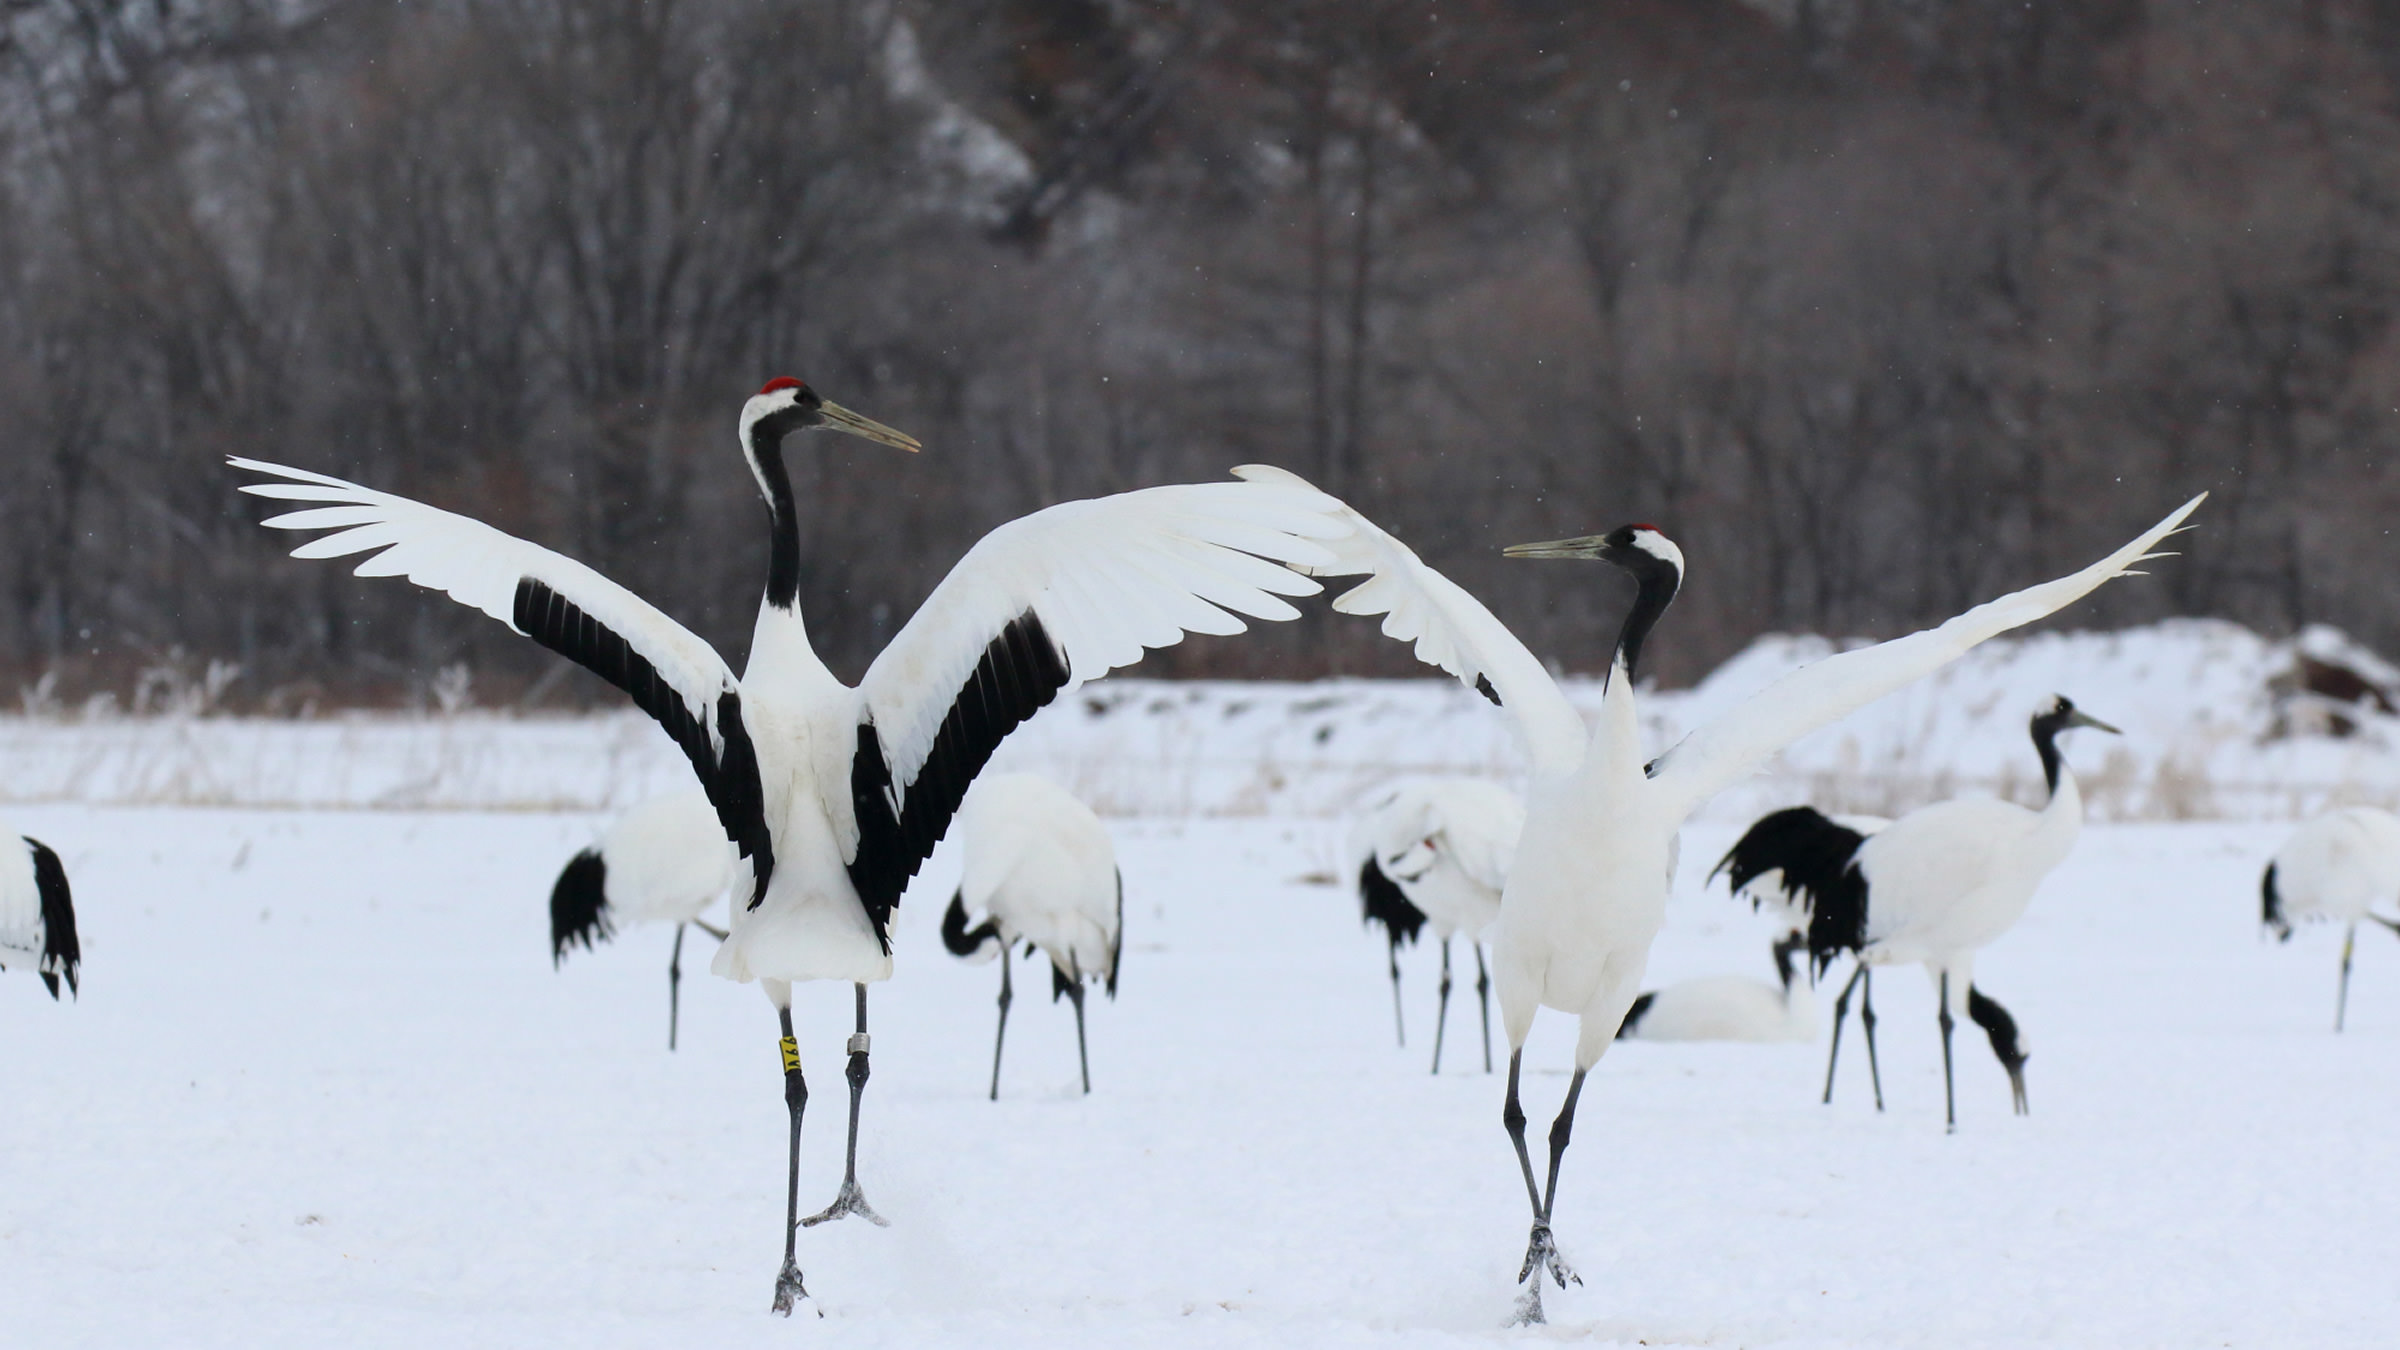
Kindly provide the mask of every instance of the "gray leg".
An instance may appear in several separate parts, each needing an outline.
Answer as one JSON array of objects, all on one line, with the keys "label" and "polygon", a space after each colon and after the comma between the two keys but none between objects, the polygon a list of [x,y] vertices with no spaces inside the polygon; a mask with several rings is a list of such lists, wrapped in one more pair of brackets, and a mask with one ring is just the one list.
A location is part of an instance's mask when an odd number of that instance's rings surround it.
[{"label": "gray leg", "polygon": [[1478,961],[1478,978],[1477,987],[1482,1016],[1483,1038],[1483,1055],[1487,1075],[1493,1071],[1490,1018],[1490,1000],[1489,995],[1491,984],[1481,945],[1477,941],[1475,948]]},{"label": "gray leg", "polygon": [[1090,1095],[1090,1087],[1085,1029],[1085,988],[1082,980],[1078,977],[1068,990],[1075,1011],[1078,1041],[1079,1063],[1081,1067],[1083,1094]]},{"label": "gray leg", "polygon": [[1952,1036],[1954,1021],[1948,1005],[1948,973],[1944,970],[1939,981],[1940,1006],[1937,1020],[1941,1034],[1945,1080],[1946,1133],[1955,1133],[1955,1103],[1952,1050]]},{"label": "gray leg", "polygon": [[1450,962],[1450,941],[1446,936],[1442,941],[1442,966],[1438,990],[1436,1040],[1433,1053],[1432,1073],[1438,1075],[1446,1024],[1446,1014],[1447,1002],[1452,986]]},{"label": "gray leg", "polygon": [[1861,1012],[1860,1019],[1869,1058],[1876,1110],[1880,1113],[1884,1110],[1884,1101],[1880,1087],[1880,1077],[1875,1036],[1877,1020],[1872,1008],[1871,991],[1871,969],[1860,965]]},{"label": "gray leg", "polygon": [[685,925],[678,923],[670,959],[670,1031],[669,1046],[671,1054],[676,1049],[679,1014],[680,953],[685,934]]},{"label": "gray leg", "polygon": [[1401,998],[1400,973],[1397,961],[1398,942],[1394,940],[1389,949],[1389,968],[1394,998],[1395,1025],[1398,1044],[1405,1048],[1405,1032]]},{"label": "gray leg", "polygon": [[1013,997],[1011,978],[1012,953],[1004,948],[1000,958],[1002,979],[998,1002],[998,1018],[990,1092],[990,1100],[996,1101],[1006,1020]]},{"label": "gray leg", "polygon": [[787,1183],[786,1250],[772,1305],[773,1312],[788,1316],[796,1301],[807,1297],[796,1255],[798,1165],[803,1115],[808,1095],[794,1036],[789,1008],[779,1009],[785,1079],[785,1093],[790,1125]]},{"label": "gray leg", "polygon": [[1548,1194],[1537,1189],[1524,1134],[1525,1118],[1518,1093],[1522,1047],[1512,1048],[1503,1118],[1518,1156],[1533,1215],[1529,1244],[1518,1280],[1528,1285],[1519,1298],[1512,1325],[1540,1324],[1545,1321],[1541,1300],[1541,1274],[1547,1272],[1563,1290],[1569,1280],[1582,1283],[1557,1252],[1550,1224],[1550,1203],[1554,1198],[1559,1166],[1572,1126],[1572,1117],[1585,1073],[1579,1069],[1573,1077],[1564,1105],[1551,1130],[1551,1158]]},{"label": "gray leg", "polygon": [[2339,990],[2337,998],[2337,1013],[2335,1030],[2338,1034],[2343,1030],[2346,1016],[2346,1002],[2354,952],[2356,925],[2354,922],[2347,931],[2341,957]]},{"label": "gray leg", "polygon": [[1850,980],[1846,982],[1835,1001],[1831,1044],[1829,1052],[1822,1103],[1830,1105],[1843,1023],[1847,1015],[1848,1003],[1853,988],[1859,983],[1865,969],[1862,962],[1856,967]]},{"label": "gray leg", "polygon": [[849,1040],[849,1056],[845,1075],[850,1085],[850,1108],[845,1177],[834,1201],[823,1211],[802,1221],[802,1226],[811,1226],[853,1214],[864,1217],[878,1226],[888,1226],[888,1221],[875,1213],[865,1200],[856,1178],[856,1160],[861,1097],[870,1072],[868,1058],[869,1039],[866,1029],[866,985],[858,984],[856,988],[857,1031]]}]

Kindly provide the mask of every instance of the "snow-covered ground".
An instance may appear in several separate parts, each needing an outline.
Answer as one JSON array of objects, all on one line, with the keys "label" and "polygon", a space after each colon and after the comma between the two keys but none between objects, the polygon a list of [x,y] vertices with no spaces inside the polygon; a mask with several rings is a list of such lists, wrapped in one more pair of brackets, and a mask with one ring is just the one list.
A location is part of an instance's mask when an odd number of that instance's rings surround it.
[{"label": "snow-covered ground", "polygon": [[[2032,1117],[2010,1117],[2004,1077],[1971,1027],[1960,1030],[1961,1131],[1944,1138],[1931,990],[1903,972],[1878,986],[1889,1113],[1874,1114],[1854,1038],[1835,1106],[1816,1104],[1823,1046],[1623,1045],[1594,1073],[1564,1174],[1558,1234],[1586,1284],[1551,1298],[1549,1331],[1503,1333],[1527,1219],[1493,1079],[1479,1072],[1471,988],[1452,1007],[1450,1072],[1428,1077],[1433,954],[1408,954],[1409,1048],[1395,1049],[1381,953],[1345,892],[1306,878],[1334,867],[1334,823],[1190,818],[1117,822],[1129,892],[1122,995],[1092,1005],[1093,1096],[1075,1094],[1072,1016],[1023,981],[1000,1103],[984,1101],[996,973],[943,955],[934,929],[956,862],[939,853],[900,913],[898,977],[877,989],[862,1177],[889,1230],[851,1221],[801,1233],[799,1254],[825,1319],[766,1314],[780,1247],[783,1117],[772,1017],[758,993],[686,971],[682,1052],[664,1052],[664,931],[638,931],[550,970],[543,907],[553,871],[596,825],[581,815],[226,811],[48,806],[13,810],[14,824],[57,845],[75,875],[87,959],[82,1001],[53,1006],[26,973],[0,974],[0,1335],[7,1346],[1414,1345],[1509,1342],[1739,1346],[2308,1346],[2388,1344],[2400,1312],[2392,1255],[2400,1224],[2400,942],[2363,933],[2347,1035],[2330,1033],[2337,934],[2310,930],[2283,948],[2259,942],[2255,879],[2281,825],[2101,825],[1977,970],[2026,1028]],[[1699,878],[1730,834],[1696,827],[1652,978],[1768,970],[1765,927]],[[839,1178],[847,990],[813,988],[798,1011],[813,1086],[802,1200],[822,1205]],[[1562,1092],[1570,1028],[1547,1013],[1528,1055],[1537,1135]]]},{"label": "snow-covered ground", "polygon": [[[2038,800],[2042,778],[2025,732],[2028,718],[2052,693],[2063,693],[2128,733],[2121,739],[2087,736],[2071,748],[2095,819],[2293,819],[2337,802],[2400,803],[2400,672],[2326,628],[2274,642],[2228,622],[2179,620],[2119,633],[2046,632],[1991,641],[1951,667],[1795,744],[1768,772],[1717,799],[1703,818],[1731,824],[1800,799],[1831,809],[1891,813],[1968,791]],[[681,753],[638,712],[579,717],[513,717],[481,712],[282,721],[183,716],[128,718],[75,712],[27,697],[38,715],[0,718],[0,802],[422,809],[617,810],[690,781]],[[1510,722],[1454,681],[1168,682],[1117,677],[1057,701],[1002,747],[995,767],[1039,770],[1061,780],[1107,816],[1329,817],[1344,812],[1366,791],[1397,773],[1450,772],[1512,779],[1524,762]],[[1819,637],[1764,637],[1693,689],[1646,696],[1647,740],[1656,751],[1784,672],[1833,649]],[[2310,660],[2369,690],[2363,699],[2325,699],[2296,677]],[[1598,706],[1599,684],[1575,679],[1567,693],[1588,709]]]}]

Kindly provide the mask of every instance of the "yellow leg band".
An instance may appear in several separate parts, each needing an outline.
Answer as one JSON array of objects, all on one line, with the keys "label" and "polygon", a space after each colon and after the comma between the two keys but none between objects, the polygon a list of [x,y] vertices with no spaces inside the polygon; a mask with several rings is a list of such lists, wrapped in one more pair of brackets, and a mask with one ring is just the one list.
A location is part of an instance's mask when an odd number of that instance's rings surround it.
[{"label": "yellow leg band", "polygon": [[800,1072],[801,1062],[795,1038],[787,1036],[780,1039],[780,1045],[785,1073]]}]

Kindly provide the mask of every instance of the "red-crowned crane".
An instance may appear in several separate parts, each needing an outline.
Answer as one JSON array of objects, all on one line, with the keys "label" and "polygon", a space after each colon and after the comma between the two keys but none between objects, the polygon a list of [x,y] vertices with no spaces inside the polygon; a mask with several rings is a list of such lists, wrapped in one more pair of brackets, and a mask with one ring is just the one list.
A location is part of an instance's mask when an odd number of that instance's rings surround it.
[{"label": "red-crowned crane", "polygon": [[[58,857],[48,846],[30,837],[18,836],[0,823],[0,970],[19,968],[34,970],[56,1001],[61,981],[79,997],[80,949],[69,881]],[[6,846],[9,838],[17,839],[17,847]]]},{"label": "red-crowned crane", "polygon": [[739,858],[705,792],[695,789],[658,797],[630,809],[614,821],[598,843],[577,853],[560,873],[551,893],[550,908],[554,968],[578,943],[588,950],[626,924],[671,923],[676,927],[670,957],[670,1052],[676,1049],[679,1021],[680,956],[687,926],[697,926],[722,943],[728,931],[705,922],[703,916],[735,884],[740,873]]},{"label": "red-crowned crane", "polygon": [[[815,654],[798,609],[802,564],[797,502],[782,453],[787,434],[830,429],[913,452],[914,439],[828,402],[801,380],[773,379],[742,407],[737,440],[766,502],[772,541],[765,591],[742,676],[685,627],[591,568],[472,519],[306,470],[235,457],[233,467],[274,480],[245,485],[246,493],[313,505],[262,522],[280,530],[332,531],[293,550],[301,558],[364,557],[358,576],[400,576],[480,610],[624,690],[684,751],[750,871],[711,971],[738,981],[758,980],[777,1009],[790,1129],[785,1253],[772,1308],[786,1315],[805,1294],[792,1229],[855,1213],[883,1223],[866,1204],[856,1178],[859,1103],[868,1077],[867,986],[891,974],[890,913],[1000,739],[1063,691],[1194,633],[1238,634],[1250,619],[1297,618],[1286,597],[1314,594],[1318,585],[1284,565],[1329,562],[1324,540],[1346,533],[1335,501],[1301,483],[1244,481],[1158,487],[1052,506],[998,527],[966,553],[853,687],[844,686]],[[790,984],[815,979],[855,984],[856,1028],[847,1041],[850,1116],[844,1180],[832,1204],[804,1221],[797,1216],[798,1150],[807,1091],[790,1016]]]},{"label": "red-crowned crane", "polygon": [[2332,810],[2303,824],[2274,855],[2262,877],[2262,922],[2287,942],[2297,921],[2331,920],[2344,925],[2335,1031],[2343,1031],[2357,925],[2365,919],[2400,934],[2400,921],[2372,912],[2371,905],[2400,903],[2400,817],[2373,807],[2351,807]]},{"label": "red-crowned crane", "polygon": [[2067,856],[2080,833],[2084,812],[2079,786],[2057,745],[2059,735],[2077,726],[2115,732],[2058,695],[2030,720],[2029,729],[2049,786],[2049,801],[2038,811],[1995,799],[1966,799],[1930,804],[1867,834],[1800,806],[1776,812],[1754,824],[1719,863],[1738,893],[1749,887],[1755,902],[1764,874],[1780,871],[1782,889],[1802,913],[1812,974],[1820,974],[1842,954],[1853,956],[1856,966],[1835,1000],[1823,1101],[1830,1103],[1842,1029],[1852,991],[1858,991],[1877,1110],[1883,1107],[1871,996],[1871,970],[1878,965],[1921,964],[1935,984],[1944,1064],[1946,1129],[1956,1129],[1952,1032],[1961,1014],[1978,1023],[2009,1077],[2015,1113],[2028,1113],[2023,1067],[2027,1056],[2014,1016],[1972,983],[1973,955],[2003,934],[2021,917],[2039,885]]},{"label": "red-crowned crane", "polygon": [[1524,808],[1512,792],[1485,779],[1412,776],[1376,791],[1353,821],[1345,856],[1357,861],[1359,893],[1366,922],[1384,924],[1389,947],[1396,1022],[1403,1045],[1397,948],[1429,923],[1443,950],[1431,1071],[1438,1075],[1451,986],[1451,938],[1466,934],[1478,962],[1477,993],[1481,1001],[1485,1071],[1491,1072],[1489,977],[1484,951],[1484,932],[1497,917],[1508,867],[1524,822]]},{"label": "red-crowned crane", "polygon": [[[1114,1000],[1122,946],[1123,884],[1110,835],[1098,816],[1065,789],[1034,773],[1005,773],[980,778],[961,806],[958,825],[963,863],[962,880],[942,920],[942,938],[950,953],[977,962],[998,956],[1001,974],[990,1096],[996,1102],[1007,1016],[1013,997],[1010,971],[1012,950],[1022,942],[1029,956],[1038,949],[1051,962],[1053,1003],[1062,993],[1073,1001],[1083,1093],[1091,1092],[1085,1029],[1085,983],[1096,980]],[[970,910],[984,914],[983,921],[970,927]]]},{"label": "red-crowned crane", "polygon": [[[1495,929],[1494,975],[1511,1052],[1503,1119],[1520,1164],[1534,1218],[1519,1278],[1529,1282],[1516,1310],[1519,1322],[1541,1321],[1541,1274],[1564,1286],[1572,1274],[1558,1252],[1551,1225],[1559,1169],[1586,1074],[1608,1049],[1638,993],[1650,947],[1662,923],[1678,830],[1694,809],[1799,737],[1947,664],[1980,642],[2069,605],[2144,558],[2204,500],[2196,497],[2124,547],[2080,572],[1999,598],[1921,633],[1836,655],[1789,674],[1653,759],[1642,751],[1634,682],[1642,645],[1678,590],[1684,570],[1680,550],[1654,527],[1630,524],[1611,533],[1509,548],[1511,558],[1601,559],[1632,575],[1637,593],[1615,644],[1595,727],[1589,727],[1538,660],[1474,598],[1354,511],[1355,532],[1333,544],[1340,561],[1312,574],[1368,576],[1333,603],[1339,613],[1384,616],[1382,631],[1481,692],[1515,719],[1534,769],[1526,817]],[[1574,1073],[1551,1130],[1548,1186],[1539,1185],[1525,1142],[1519,1087],[1522,1048],[1540,1006],[1580,1018]],[[1285,478],[1277,471],[1251,469],[1254,481]]]}]

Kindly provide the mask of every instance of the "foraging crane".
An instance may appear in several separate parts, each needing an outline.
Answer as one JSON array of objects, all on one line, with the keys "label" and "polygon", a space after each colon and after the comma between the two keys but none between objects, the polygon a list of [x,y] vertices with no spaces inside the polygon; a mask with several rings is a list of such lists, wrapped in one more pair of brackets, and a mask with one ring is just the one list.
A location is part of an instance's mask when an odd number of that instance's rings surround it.
[{"label": "foraging crane", "polygon": [[1972,984],[1973,955],[2013,927],[2043,879],[2064,860],[2082,829],[2083,807],[2078,784],[2057,745],[2057,737],[2074,727],[2117,730],[2084,713],[2062,694],[2031,719],[2029,729],[2049,786],[2049,800],[2040,812],[1990,798],[1933,803],[1866,835],[1801,806],[1763,817],[1735,844],[1715,870],[1728,872],[1737,893],[1768,872],[1781,870],[1783,889],[1804,914],[1813,977],[1846,952],[1856,966],[1836,999],[1823,1102],[1831,1099],[1842,1028],[1852,990],[1857,988],[1877,1110],[1883,1109],[1871,997],[1871,969],[1882,964],[1921,964],[1935,983],[1944,1063],[1946,1130],[1956,1130],[1952,1032],[1958,1014],[1975,1020],[2010,1078],[2014,1113],[2028,1113],[2023,1068],[2027,1056],[2012,1014]]},{"label": "foraging crane", "polygon": [[[80,948],[69,882],[58,856],[48,846],[28,836],[17,836],[22,848],[0,847],[0,971],[13,966],[34,969],[56,1002],[61,980],[79,997]],[[0,824],[0,841],[15,833]]]},{"label": "foraging crane", "polygon": [[[1073,1001],[1083,1093],[1091,1092],[1085,1028],[1085,981],[1100,980],[1112,1001],[1116,993],[1122,940],[1123,886],[1110,835],[1095,813],[1061,787],[1034,773],[987,774],[968,794],[958,816],[964,874],[942,921],[942,938],[950,953],[976,962],[998,956],[1001,974],[990,1096],[996,1102],[1006,1021],[1013,997],[1010,970],[1012,949],[1020,942],[1049,956],[1052,966],[1053,1003],[1062,993]],[[986,914],[982,923],[969,928],[969,907]]]},{"label": "foraging crane", "polygon": [[[1980,642],[2063,608],[2134,565],[2197,508],[2195,498],[2129,544],[2080,572],[1999,598],[1918,634],[1836,655],[1791,673],[1652,760],[1642,753],[1633,679],[1644,642],[1680,587],[1684,567],[1679,549],[1653,526],[1628,525],[1612,533],[1509,548],[1510,557],[1597,559],[1630,573],[1638,591],[1614,647],[1596,728],[1589,728],[1537,659],[1475,599],[1353,510],[1354,533],[1333,543],[1339,561],[1310,574],[1368,576],[1333,603],[1339,613],[1384,616],[1382,631],[1491,699],[1514,718],[1533,765],[1526,816],[1495,931],[1494,974],[1511,1051],[1503,1118],[1518,1158],[1534,1216],[1519,1282],[1533,1277],[1516,1310],[1519,1322],[1541,1321],[1541,1272],[1563,1287],[1572,1274],[1557,1250],[1551,1224],[1558,1172],[1585,1077],[1612,1042],[1634,998],[1663,916],[1677,831],[1693,810],[1797,738],[1951,662]],[[1580,1018],[1574,1073],[1552,1130],[1548,1186],[1538,1186],[1525,1142],[1519,1084],[1523,1044],[1542,1005]],[[1282,477],[1273,471],[1249,469],[1253,481]]]},{"label": "foraging crane", "polygon": [[1491,1072],[1489,977],[1482,935],[1497,917],[1510,859],[1524,822],[1524,809],[1512,792],[1480,778],[1405,778],[1377,795],[1353,823],[1347,855],[1360,860],[1359,888],[1365,919],[1385,924],[1390,947],[1396,1026],[1400,1017],[1399,973],[1396,956],[1403,934],[1413,939],[1418,928],[1429,922],[1443,949],[1432,1072],[1438,1074],[1451,987],[1451,938],[1465,933],[1477,957],[1486,1073]]},{"label": "foraging crane", "polygon": [[2371,904],[2400,901],[2400,816],[2373,807],[2348,807],[2330,811],[2302,825],[2274,855],[2262,877],[2262,920],[2283,941],[2290,940],[2295,922],[2329,919],[2345,924],[2337,998],[2336,1033],[2343,1031],[2356,931],[2360,920],[2372,921],[2400,934],[2400,922],[2371,911]]},{"label": "foraging crane", "polygon": [[687,926],[696,926],[722,942],[728,933],[701,918],[736,882],[740,860],[705,792],[695,789],[656,798],[632,808],[611,825],[598,844],[577,853],[560,873],[549,899],[554,968],[577,943],[588,949],[611,938],[622,923],[672,922],[676,929],[670,956],[670,1052],[676,1049],[679,1019],[680,956]]},{"label": "foraging crane", "polygon": [[[742,983],[757,979],[777,1010],[790,1132],[785,1253],[772,1308],[785,1315],[806,1292],[794,1254],[794,1229],[855,1213],[883,1223],[865,1203],[855,1172],[860,1097],[868,1077],[867,986],[891,974],[889,915],[1000,739],[1060,693],[1191,633],[1238,634],[1246,617],[1276,621],[1298,617],[1285,597],[1314,594],[1317,584],[1283,566],[1329,560],[1319,540],[1343,533],[1334,501],[1301,484],[1237,482],[1159,487],[1052,506],[992,530],[951,570],[853,688],[840,683],[812,650],[798,607],[802,561],[796,498],[781,450],[788,433],[826,428],[913,452],[914,439],[828,402],[799,379],[773,379],[741,409],[738,444],[766,502],[772,540],[766,586],[743,675],[679,623],[586,566],[469,518],[310,471],[235,457],[233,467],[270,478],[243,491],[314,506],[263,521],[268,528],[329,532],[293,550],[304,559],[366,554],[357,575],[404,577],[486,613],[623,690],[682,748],[751,872],[711,971]],[[845,1177],[833,1203],[807,1220],[797,1218],[798,1147],[807,1091],[790,1016],[790,985],[815,979],[853,983],[857,1025],[847,1044],[850,1108]]]},{"label": "foraging crane", "polygon": [[1818,1025],[1813,1000],[1786,981],[1780,988],[1744,976],[1720,975],[1691,978],[1637,995],[1615,1035],[1619,1040],[1684,1041],[1799,1042],[1813,1040]]}]

